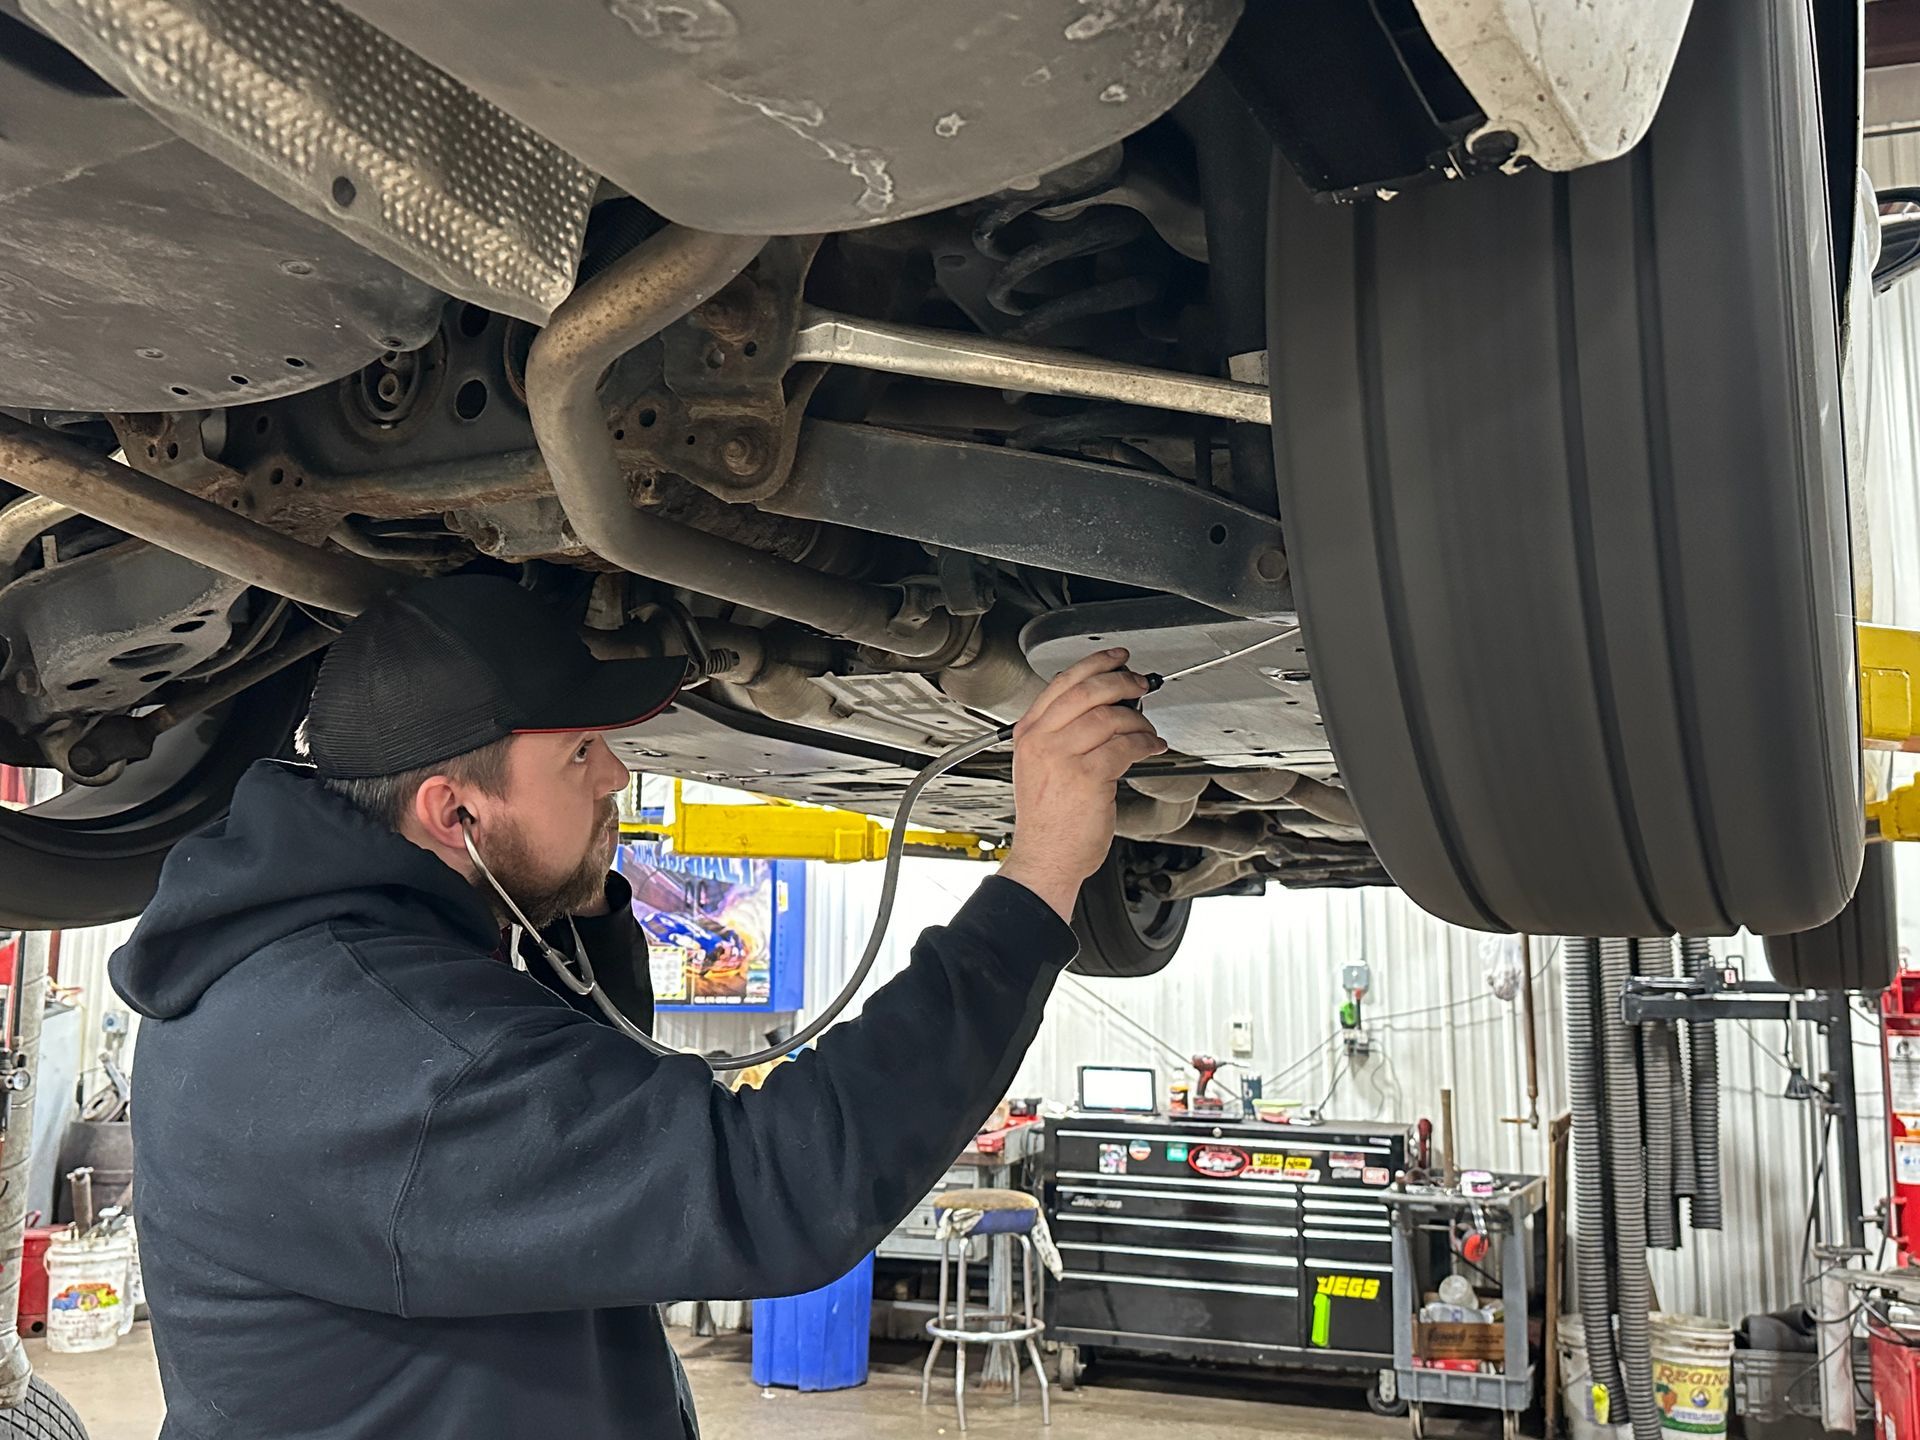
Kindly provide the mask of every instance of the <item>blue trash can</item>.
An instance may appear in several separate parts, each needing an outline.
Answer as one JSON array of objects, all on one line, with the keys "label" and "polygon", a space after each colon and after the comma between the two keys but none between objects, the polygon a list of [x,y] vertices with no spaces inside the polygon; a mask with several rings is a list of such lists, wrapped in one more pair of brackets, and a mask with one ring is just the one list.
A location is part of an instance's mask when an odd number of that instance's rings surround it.
[{"label": "blue trash can", "polygon": [[794,1387],[804,1392],[848,1388],[864,1384],[868,1377],[873,1258],[870,1254],[838,1281],[816,1290],[792,1297],[753,1301],[752,1379],[756,1385]]}]

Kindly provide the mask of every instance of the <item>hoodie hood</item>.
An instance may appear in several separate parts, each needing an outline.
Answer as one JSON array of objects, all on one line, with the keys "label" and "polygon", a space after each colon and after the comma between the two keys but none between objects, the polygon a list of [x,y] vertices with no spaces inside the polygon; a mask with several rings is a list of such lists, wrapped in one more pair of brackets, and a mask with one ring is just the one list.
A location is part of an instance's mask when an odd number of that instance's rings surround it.
[{"label": "hoodie hood", "polygon": [[176,845],[164,863],[156,894],[130,938],[109,961],[112,984],[125,1001],[145,1017],[168,1018],[186,1013],[227,972],[270,943],[329,921],[350,920],[391,932],[437,937],[490,952],[498,942],[498,928],[487,905],[469,883],[437,856],[384,827],[326,789],[310,770],[261,760],[241,778],[226,820]]}]

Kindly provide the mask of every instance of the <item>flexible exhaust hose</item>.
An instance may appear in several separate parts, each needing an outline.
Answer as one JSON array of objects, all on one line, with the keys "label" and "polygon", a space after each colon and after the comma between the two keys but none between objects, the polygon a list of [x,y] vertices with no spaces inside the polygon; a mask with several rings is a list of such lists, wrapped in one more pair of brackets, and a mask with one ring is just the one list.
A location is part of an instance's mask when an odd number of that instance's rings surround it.
[{"label": "flexible exhaust hose", "polygon": [[1691,1088],[1681,1029],[1678,1023],[1669,1022],[1664,1028],[1669,1071],[1673,1078],[1673,1130],[1671,1150],[1673,1156],[1676,1227],[1683,1229],[1678,1201],[1682,1196],[1690,1200],[1698,1192],[1694,1148]]},{"label": "flexible exhaust hose", "polygon": [[1619,1362],[1635,1440],[1660,1440],[1661,1420],[1653,1395],[1650,1337],[1651,1282],[1646,1263],[1647,1230],[1644,1173],[1642,1163],[1641,1084],[1635,1033],[1622,1019],[1621,1004],[1633,966],[1632,941],[1610,938],[1599,941],[1601,976],[1600,1024],[1604,1038],[1606,1104],[1613,1163],[1609,1169],[1614,1203]]},{"label": "flexible exhaust hose", "polygon": [[[1690,1218],[1695,1230],[1720,1230],[1723,1224],[1719,1130],[1719,1074],[1716,1029],[1711,1019],[1689,1021],[1689,1076],[1692,1131],[1691,1136],[1696,1176]],[[1691,979],[1713,966],[1710,944],[1706,939],[1682,938],[1681,945],[1682,972]]]},{"label": "flexible exhaust hose", "polygon": [[1596,1021],[1597,947],[1592,939],[1569,938],[1564,976],[1569,1089],[1572,1126],[1577,1293],[1593,1384],[1604,1389],[1616,1405],[1624,1400],[1614,1343],[1606,1172],[1602,1125],[1601,1037]]},{"label": "flexible exhaust hose", "polygon": [[[1643,1078],[1646,1234],[1649,1247],[1677,1249],[1680,1238],[1676,1221],[1674,1167],[1674,1095],[1678,1081],[1670,1066],[1667,1022],[1647,1021],[1638,1026]],[[1636,974],[1664,979],[1672,975],[1673,955],[1668,939],[1634,941]]]}]

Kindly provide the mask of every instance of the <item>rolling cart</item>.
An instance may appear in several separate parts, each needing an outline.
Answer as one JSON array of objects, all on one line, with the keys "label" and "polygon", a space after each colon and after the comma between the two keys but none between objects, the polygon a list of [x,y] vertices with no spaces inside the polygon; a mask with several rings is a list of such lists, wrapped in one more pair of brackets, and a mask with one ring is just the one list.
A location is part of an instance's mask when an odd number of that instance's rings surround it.
[{"label": "rolling cart", "polygon": [[[1408,1404],[1415,1440],[1425,1437],[1424,1406],[1430,1402],[1501,1410],[1506,1440],[1517,1440],[1520,1416],[1533,1402],[1535,1373],[1530,1354],[1528,1326],[1529,1273],[1534,1241],[1528,1221],[1541,1212],[1546,1181],[1538,1176],[1495,1175],[1490,1195],[1474,1196],[1436,1187],[1395,1188],[1379,1197],[1392,1217],[1393,1292],[1398,1299],[1394,1314],[1394,1362],[1399,1394]],[[1462,1254],[1474,1264],[1497,1263],[1503,1309],[1499,1322],[1425,1324],[1418,1318],[1424,1299],[1440,1281],[1429,1259],[1438,1248],[1423,1241],[1445,1236],[1448,1254]]]}]

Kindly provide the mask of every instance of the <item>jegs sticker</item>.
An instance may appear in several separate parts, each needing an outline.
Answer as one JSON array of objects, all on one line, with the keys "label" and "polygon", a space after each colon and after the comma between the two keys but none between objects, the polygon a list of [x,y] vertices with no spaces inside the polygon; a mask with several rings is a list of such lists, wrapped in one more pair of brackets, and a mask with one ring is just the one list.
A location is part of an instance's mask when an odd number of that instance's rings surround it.
[{"label": "jegs sticker", "polygon": [[1234,1146],[1214,1145],[1201,1145],[1191,1149],[1188,1156],[1189,1167],[1201,1175],[1213,1178],[1229,1178],[1239,1176],[1247,1170],[1250,1158],[1246,1151]]}]

